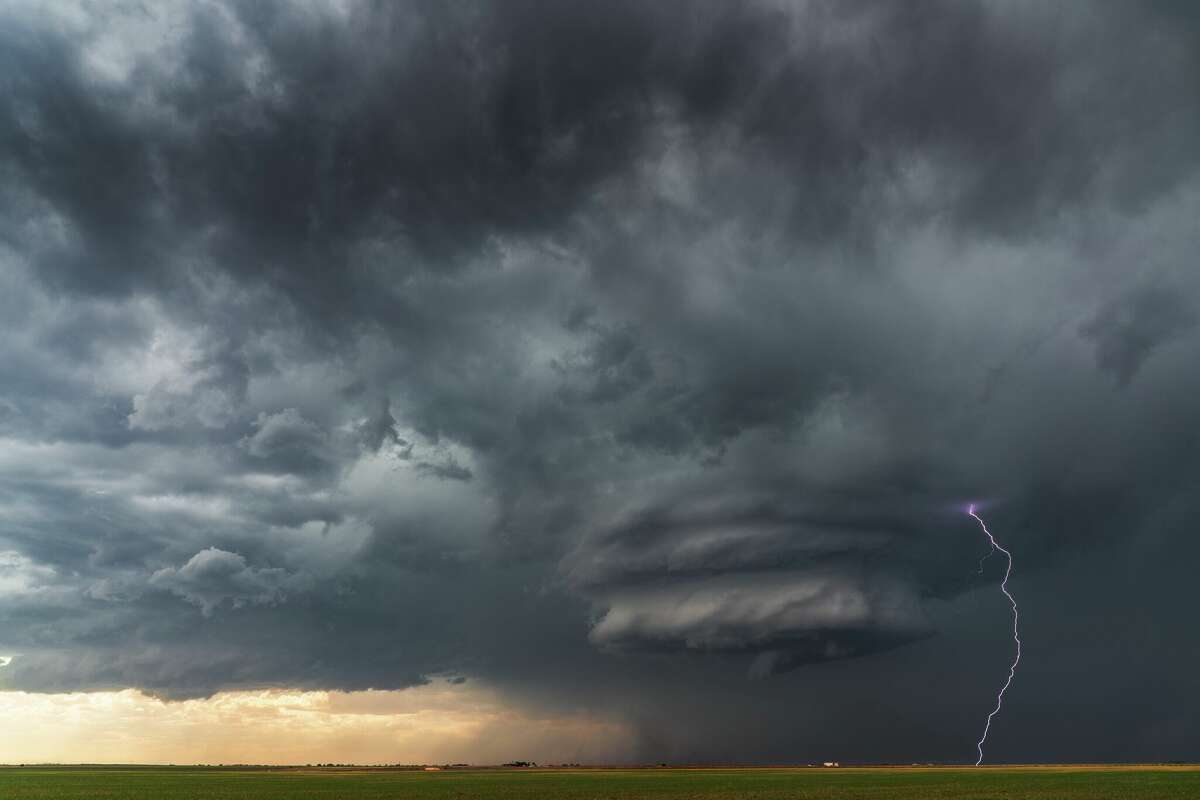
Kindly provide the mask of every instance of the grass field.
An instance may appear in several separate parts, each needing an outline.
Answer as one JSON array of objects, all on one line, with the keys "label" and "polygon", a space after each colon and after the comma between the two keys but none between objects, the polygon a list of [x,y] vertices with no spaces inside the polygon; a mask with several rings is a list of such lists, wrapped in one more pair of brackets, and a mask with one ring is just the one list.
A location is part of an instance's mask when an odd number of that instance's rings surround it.
[{"label": "grass field", "polygon": [[966,769],[952,768],[789,769],[482,770],[457,770],[432,773],[380,770],[145,768],[25,768],[0,768],[0,797],[4,800],[241,800],[324,799],[373,800],[385,798],[500,798],[613,799],[757,798],[910,800],[1016,798],[1023,800],[1063,800],[1101,798],[1144,800],[1200,798],[1200,769],[1183,767],[1051,767]]}]

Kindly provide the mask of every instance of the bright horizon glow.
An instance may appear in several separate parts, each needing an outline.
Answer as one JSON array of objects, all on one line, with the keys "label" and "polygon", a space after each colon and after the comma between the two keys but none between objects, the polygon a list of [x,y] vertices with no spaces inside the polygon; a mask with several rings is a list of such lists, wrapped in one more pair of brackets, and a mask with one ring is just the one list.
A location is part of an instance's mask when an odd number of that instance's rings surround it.
[{"label": "bright horizon glow", "polygon": [[325,692],[281,689],[223,692],[206,699],[166,703],[133,690],[56,694],[0,692],[0,763],[251,764],[275,765],[320,763],[389,764],[493,763],[534,759],[548,763],[628,761],[631,735],[623,725],[580,714],[554,715],[516,707],[485,686],[439,682],[398,691]]}]

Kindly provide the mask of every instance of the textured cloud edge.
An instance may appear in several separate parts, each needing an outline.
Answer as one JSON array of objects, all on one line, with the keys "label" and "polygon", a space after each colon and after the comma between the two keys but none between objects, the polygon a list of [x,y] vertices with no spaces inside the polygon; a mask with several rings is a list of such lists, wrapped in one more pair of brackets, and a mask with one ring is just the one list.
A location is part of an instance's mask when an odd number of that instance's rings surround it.
[{"label": "textured cloud edge", "polygon": [[1171,5],[1049,12],[1029,5],[819,3],[696,4],[687,11],[640,3],[402,8],[246,3],[162,6],[145,12],[65,3],[7,6],[0,15],[3,187],[0,198],[0,652],[13,654],[0,685],[38,693],[138,689],[170,700],[281,686],[304,690],[402,689],[441,675],[487,679],[520,697],[562,700],[580,680],[599,705],[632,695],[651,673],[727,680],[891,650],[937,631],[927,609],[972,587],[980,544],[955,504],[985,494],[1025,570],[1051,569],[1094,547],[1147,541],[1156,515],[1194,507],[1196,411],[1200,123],[1194,19]]}]

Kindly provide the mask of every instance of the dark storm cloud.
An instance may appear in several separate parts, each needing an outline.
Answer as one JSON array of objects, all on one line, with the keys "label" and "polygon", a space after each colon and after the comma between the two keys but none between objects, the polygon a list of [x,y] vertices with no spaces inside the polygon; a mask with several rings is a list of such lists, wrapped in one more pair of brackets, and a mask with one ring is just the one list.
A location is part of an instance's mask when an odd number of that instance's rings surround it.
[{"label": "dark storm cloud", "polygon": [[[841,697],[895,669],[917,670],[939,627],[966,636],[958,611],[977,586],[981,542],[959,505],[983,500],[1029,575],[1090,588],[1071,565],[1106,548],[1141,552],[1168,512],[1178,528],[1195,519],[1197,348],[1200,80],[1194,20],[1174,5],[1043,8],[1033,4],[745,3],[263,4],[10,8],[0,24],[0,325],[0,653],[18,656],[0,672],[8,686],[41,690],[134,686],[171,698],[237,687],[397,688],[443,673],[487,679],[533,704],[606,703],[636,723],[647,757],[771,759],[800,723],[780,697],[803,701],[836,741],[839,703],[786,678],[746,681],[801,667]],[[933,733],[893,752],[880,733],[861,745],[863,757],[936,752],[946,741]],[[738,735],[738,708],[753,708],[761,733]],[[930,697],[894,711],[919,720]],[[965,697],[968,678],[956,677],[945,693]],[[696,705],[716,687],[730,700]]]},{"label": "dark storm cloud", "polygon": [[287,474],[302,474],[322,467],[330,459],[328,436],[319,426],[303,417],[295,408],[288,408],[274,414],[260,413],[255,422],[255,433],[242,439],[239,443],[253,458],[261,460],[273,470]]},{"label": "dark storm cloud", "polygon": [[1131,292],[1106,306],[1081,327],[1081,334],[1095,342],[1097,365],[1113,374],[1118,383],[1127,384],[1154,349],[1180,336],[1196,323],[1195,312],[1190,308],[1188,299],[1166,288],[1148,287]]}]

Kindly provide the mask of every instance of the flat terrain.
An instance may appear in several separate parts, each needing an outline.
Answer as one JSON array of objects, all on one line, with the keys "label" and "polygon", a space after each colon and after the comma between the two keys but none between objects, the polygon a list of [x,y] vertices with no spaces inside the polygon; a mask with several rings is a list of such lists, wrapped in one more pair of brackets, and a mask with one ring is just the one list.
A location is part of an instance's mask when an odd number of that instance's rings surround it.
[{"label": "flat terrain", "polygon": [[1124,800],[1200,798],[1200,768],[1186,767],[1065,767],[800,769],[626,769],[539,770],[456,770],[431,773],[389,770],[144,768],[0,768],[0,798],[7,800],[173,800],[178,799],[253,800],[345,798],[349,800],[387,798],[554,798],[598,800],[606,798],[653,798],[663,800],[690,798],[754,798],[920,800],[943,798],[1054,800],[1117,798]]}]

